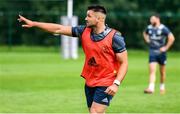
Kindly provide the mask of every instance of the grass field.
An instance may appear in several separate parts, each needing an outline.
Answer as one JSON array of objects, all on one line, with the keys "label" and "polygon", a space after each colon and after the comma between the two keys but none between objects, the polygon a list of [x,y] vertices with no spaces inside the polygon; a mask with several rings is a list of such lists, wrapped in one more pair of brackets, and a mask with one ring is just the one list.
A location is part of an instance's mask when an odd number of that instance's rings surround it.
[{"label": "grass field", "polygon": [[[84,80],[79,76],[84,62],[82,51],[80,51],[80,58],[77,60],[63,60],[57,50],[44,48],[33,48],[29,49],[13,48],[10,52],[2,51],[6,49],[0,48],[0,113],[9,113],[13,112],[20,113],[34,113],[32,112],[41,113],[87,113],[84,91],[83,92]],[[140,113],[141,112],[170,112],[168,113],[180,112],[180,53],[176,52],[172,52],[168,54],[167,75],[167,81],[166,85],[167,89],[167,93],[164,95],[159,95],[159,72],[157,72],[157,76],[156,91],[153,95],[144,95],[143,90],[147,87],[148,77],[148,69],[147,65],[148,57],[147,59],[148,53],[144,51],[139,51],[129,50],[129,69],[126,77],[123,83],[120,87],[118,92],[114,98],[107,112],[111,113],[128,112]],[[39,51],[33,51],[37,49]]]}]

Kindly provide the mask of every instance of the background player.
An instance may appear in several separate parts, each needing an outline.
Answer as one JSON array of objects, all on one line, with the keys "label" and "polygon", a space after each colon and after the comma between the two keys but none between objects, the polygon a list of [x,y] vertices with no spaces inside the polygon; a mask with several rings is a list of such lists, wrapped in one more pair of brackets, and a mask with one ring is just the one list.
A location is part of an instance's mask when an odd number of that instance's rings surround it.
[{"label": "background player", "polygon": [[[154,92],[156,76],[156,68],[157,62],[160,66],[160,76],[161,74],[160,83],[160,92],[161,94],[165,93],[165,85],[166,71],[165,66],[167,61],[165,60],[167,59],[166,54],[167,50],[170,48],[173,43],[175,38],[174,37],[172,33],[170,31],[165,25],[161,24],[159,15],[157,14],[150,16],[150,23],[151,23],[146,29],[143,33],[144,38],[145,42],[149,45],[149,77],[149,84],[148,88],[144,90],[144,93],[150,93],[150,94]],[[166,44],[166,40],[167,38],[167,42]]]}]

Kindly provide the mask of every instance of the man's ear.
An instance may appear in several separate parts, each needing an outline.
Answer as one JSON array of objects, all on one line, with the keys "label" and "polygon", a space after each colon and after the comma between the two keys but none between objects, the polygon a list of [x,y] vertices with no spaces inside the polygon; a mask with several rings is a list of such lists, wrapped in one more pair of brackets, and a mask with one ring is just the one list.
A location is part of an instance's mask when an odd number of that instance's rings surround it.
[{"label": "man's ear", "polygon": [[100,21],[100,17],[98,16],[96,16],[96,21],[100,22],[98,21]]}]

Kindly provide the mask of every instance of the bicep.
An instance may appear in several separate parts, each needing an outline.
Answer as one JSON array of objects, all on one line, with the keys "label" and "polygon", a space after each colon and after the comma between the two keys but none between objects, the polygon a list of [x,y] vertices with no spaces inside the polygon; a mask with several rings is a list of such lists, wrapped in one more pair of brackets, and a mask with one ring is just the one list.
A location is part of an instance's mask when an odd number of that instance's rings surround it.
[{"label": "bicep", "polygon": [[56,31],[55,30],[55,34],[65,35],[70,36],[72,36],[72,27],[70,26],[59,25]]},{"label": "bicep", "polygon": [[144,30],[143,35],[143,37],[146,38],[148,37],[147,31],[146,33]]},{"label": "bicep", "polygon": [[127,51],[127,50],[120,53],[116,53],[116,59],[119,61],[117,62],[124,63],[128,63],[128,56]]},{"label": "bicep", "polygon": [[143,35],[147,35],[148,34],[144,31],[143,30]]},{"label": "bicep", "polygon": [[168,36],[168,40],[174,41],[175,39],[173,34],[171,33],[169,33]]},{"label": "bicep", "polygon": [[143,35],[145,39],[147,37],[149,32],[149,28],[148,27],[143,31]]},{"label": "bicep", "polygon": [[143,33],[148,34],[149,30],[149,28],[146,28],[143,32]]},{"label": "bicep", "polygon": [[57,32],[60,34],[70,36],[72,36],[72,27],[70,26],[65,26],[61,25],[58,30]]}]

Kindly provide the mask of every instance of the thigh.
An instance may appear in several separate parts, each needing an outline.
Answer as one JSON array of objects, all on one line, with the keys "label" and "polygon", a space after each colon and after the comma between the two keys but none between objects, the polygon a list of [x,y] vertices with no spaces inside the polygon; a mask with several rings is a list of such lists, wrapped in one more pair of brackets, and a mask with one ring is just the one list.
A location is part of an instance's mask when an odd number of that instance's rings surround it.
[{"label": "thigh", "polygon": [[93,114],[100,113],[102,114],[105,113],[106,109],[107,109],[107,105],[100,104],[95,102],[93,102],[91,108],[90,109],[90,113],[95,113]]},{"label": "thigh", "polygon": [[106,93],[105,94],[105,90],[108,88],[106,87],[96,87],[96,89],[94,95],[93,102],[94,102],[104,105],[109,106],[110,104],[111,99],[112,101],[113,96],[110,95]]},{"label": "thigh", "polygon": [[106,94],[105,91],[107,88],[108,87],[96,87],[96,89],[94,95],[92,106],[91,105],[90,112],[93,113],[105,113],[106,108],[110,105],[110,101],[112,100],[113,96]]},{"label": "thigh", "polygon": [[150,63],[149,64],[149,69],[150,73],[155,73],[156,71],[157,62],[152,62]]}]

